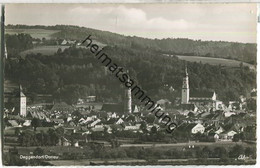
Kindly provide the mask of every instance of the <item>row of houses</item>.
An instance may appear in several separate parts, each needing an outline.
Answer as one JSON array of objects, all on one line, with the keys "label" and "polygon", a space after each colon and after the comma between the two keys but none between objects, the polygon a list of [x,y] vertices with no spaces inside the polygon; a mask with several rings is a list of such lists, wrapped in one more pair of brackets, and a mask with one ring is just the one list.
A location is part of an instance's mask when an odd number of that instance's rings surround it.
[{"label": "row of houses", "polygon": [[190,124],[184,124],[178,127],[180,128],[177,129],[181,130],[186,131],[194,135],[195,134],[204,134],[208,136],[213,138],[214,141],[232,141],[234,137],[235,134],[237,134],[239,133],[231,129],[226,131],[222,126],[212,126],[206,127],[199,123],[192,123]]},{"label": "row of houses", "polygon": [[[21,122],[15,119],[9,119],[7,126],[16,127],[29,127],[33,118],[37,118],[45,123],[49,126],[58,127],[62,127],[69,132],[78,133],[82,135],[89,135],[95,132],[105,132],[111,134],[115,131],[125,131],[142,132],[141,124],[144,124],[148,132],[154,127],[159,131],[164,127],[160,127],[161,121],[154,118],[154,114],[150,115],[148,111],[146,111],[141,106],[133,105],[132,104],[131,113],[124,113],[124,106],[121,104],[100,104],[93,101],[82,104],[80,103],[74,106],[71,106],[63,102],[57,103],[53,105],[46,107],[37,108],[32,105],[27,107],[27,116],[23,118],[24,122]],[[178,125],[177,130],[184,131],[191,135],[202,134],[212,137],[216,141],[231,141],[235,135],[241,133],[245,127],[247,127],[250,122],[246,122],[254,117],[249,114],[232,107],[230,107],[230,111],[219,110],[219,111],[202,110],[197,107],[196,104],[184,104],[182,108],[167,110],[167,106],[170,106],[171,102],[166,99],[162,99],[156,102],[161,106],[161,110],[173,119],[177,121]],[[149,115],[153,117],[154,119],[148,121]],[[65,136],[64,142],[68,143]],[[208,108],[205,105],[204,109]],[[236,102],[230,103],[235,104]]]}]

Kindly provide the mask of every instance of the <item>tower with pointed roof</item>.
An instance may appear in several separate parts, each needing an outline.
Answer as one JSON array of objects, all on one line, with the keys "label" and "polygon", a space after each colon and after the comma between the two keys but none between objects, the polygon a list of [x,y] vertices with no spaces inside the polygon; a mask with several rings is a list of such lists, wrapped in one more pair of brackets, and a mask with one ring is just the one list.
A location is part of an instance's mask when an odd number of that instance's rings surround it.
[{"label": "tower with pointed roof", "polygon": [[27,113],[26,106],[26,97],[23,92],[22,87],[20,84],[19,91],[19,115],[25,117],[26,117]]},{"label": "tower with pointed roof", "polygon": [[[124,112],[127,114],[131,114],[132,112],[132,101],[131,92],[131,88],[126,88],[125,93],[124,108]],[[129,75],[129,71],[127,69],[126,73]],[[129,78],[128,81],[129,83]]]},{"label": "tower with pointed roof", "polygon": [[190,92],[189,87],[189,77],[188,79],[187,65],[185,68],[185,77],[183,78],[182,91],[182,96],[181,103],[184,104],[188,104],[189,102],[189,96]]}]

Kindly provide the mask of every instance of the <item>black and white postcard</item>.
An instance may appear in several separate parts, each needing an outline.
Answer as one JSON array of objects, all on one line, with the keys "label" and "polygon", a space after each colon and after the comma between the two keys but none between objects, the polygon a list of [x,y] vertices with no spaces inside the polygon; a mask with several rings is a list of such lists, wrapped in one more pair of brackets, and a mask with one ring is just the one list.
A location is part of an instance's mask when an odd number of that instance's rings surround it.
[{"label": "black and white postcard", "polygon": [[37,4],[30,3],[16,4],[8,3],[1,6],[1,79],[3,88],[1,92],[2,164],[6,166],[81,166],[104,165],[124,165],[133,166],[162,165],[256,165],[256,139],[257,57],[257,3],[105,3]]}]

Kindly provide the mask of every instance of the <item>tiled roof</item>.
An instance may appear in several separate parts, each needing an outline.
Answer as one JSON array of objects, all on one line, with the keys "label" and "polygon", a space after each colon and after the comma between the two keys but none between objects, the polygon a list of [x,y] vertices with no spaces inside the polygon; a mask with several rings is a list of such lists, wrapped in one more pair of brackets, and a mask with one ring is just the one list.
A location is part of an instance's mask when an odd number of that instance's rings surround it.
[{"label": "tiled roof", "polygon": [[64,123],[64,120],[62,119],[51,119],[53,122],[58,123]]},{"label": "tiled roof", "polygon": [[9,123],[14,127],[19,126],[16,120],[8,120]]},{"label": "tiled roof", "polygon": [[[124,105],[122,104],[103,104],[101,111],[110,112],[123,113],[124,111]],[[132,105],[132,113],[135,109],[136,105]]]},{"label": "tiled roof", "polygon": [[104,128],[102,127],[98,127],[90,129],[94,132],[97,132],[104,131]]},{"label": "tiled roof", "polygon": [[212,98],[212,97],[214,93],[214,91],[191,91],[190,95],[191,99],[193,97],[208,98]]}]

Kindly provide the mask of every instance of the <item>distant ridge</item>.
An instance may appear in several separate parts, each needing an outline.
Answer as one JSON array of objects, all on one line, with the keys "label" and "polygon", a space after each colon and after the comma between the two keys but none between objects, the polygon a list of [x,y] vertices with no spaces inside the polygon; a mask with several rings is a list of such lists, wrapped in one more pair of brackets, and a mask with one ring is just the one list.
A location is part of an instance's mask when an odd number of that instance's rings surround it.
[{"label": "distant ridge", "polygon": [[186,38],[178,38],[156,39],[151,39],[133,36],[126,36],[115,33],[104,31],[83,27],[68,25],[60,25],[50,26],[36,25],[32,26],[26,25],[7,25],[6,28],[9,29],[37,29],[60,30],[52,35],[53,38],[71,39],[78,40],[82,40],[84,36],[91,35],[93,39],[96,39],[102,43],[107,44],[111,46],[119,46],[134,49],[157,51],[163,53],[176,54],[192,56],[194,55],[199,56],[222,58],[233,59],[245,62],[252,64],[256,64],[256,43],[239,43],[235,42],[215,41],[209,41],[193,40]]}]

